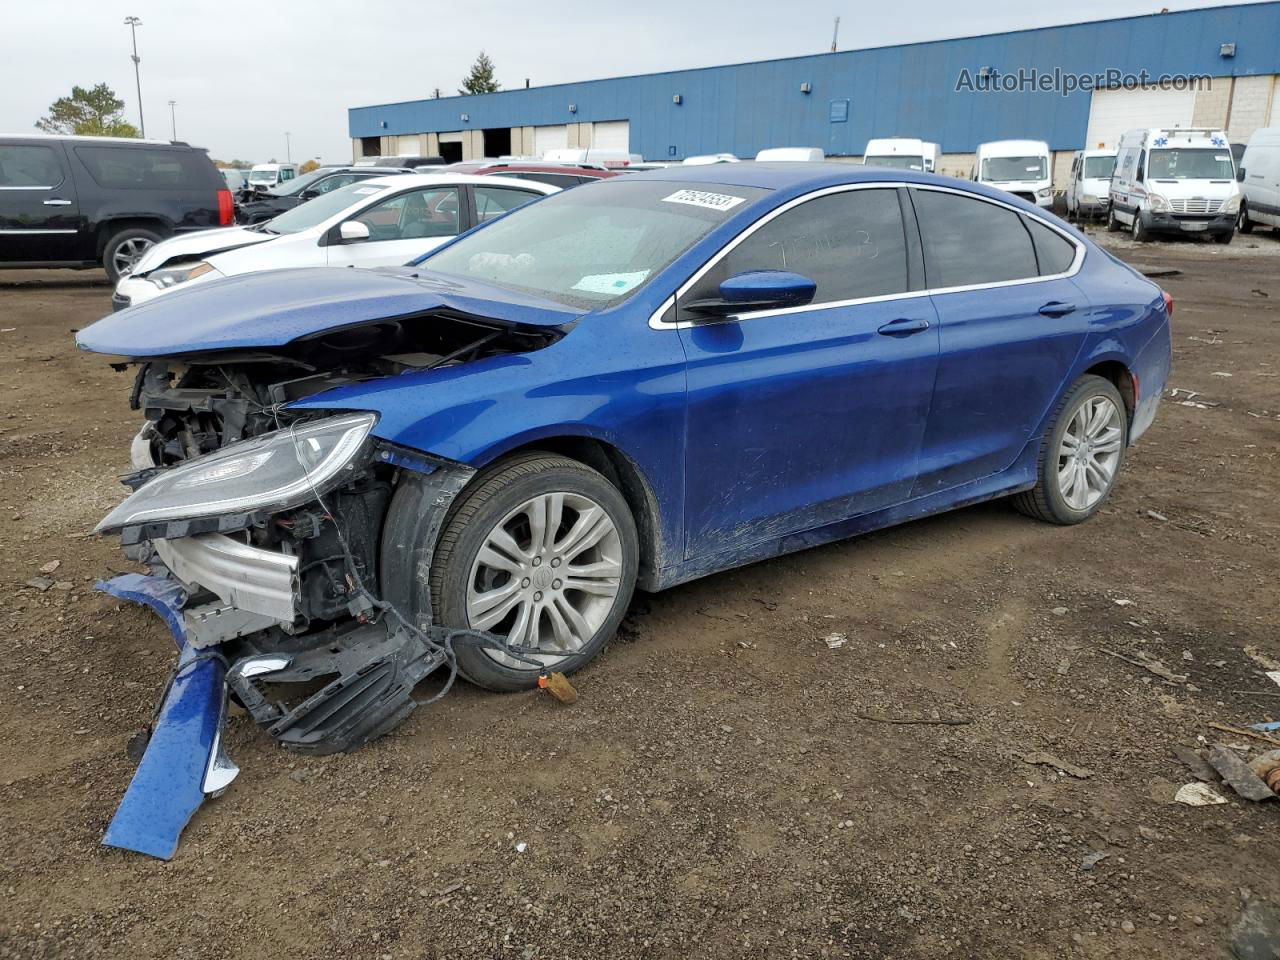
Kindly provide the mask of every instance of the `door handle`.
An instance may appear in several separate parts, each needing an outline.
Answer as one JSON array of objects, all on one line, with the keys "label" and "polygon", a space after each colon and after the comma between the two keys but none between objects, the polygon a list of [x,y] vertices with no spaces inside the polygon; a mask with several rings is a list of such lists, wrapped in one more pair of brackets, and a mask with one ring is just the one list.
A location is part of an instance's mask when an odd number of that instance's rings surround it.
[{"label": "door handle", "polygon": [[65,199],[50,199],[43,201],[43,205],[50,206],[67,206],[71,205],[72,201]]},{"label": "door handle", "polygon": [[1059,301],[1050,301],[1039,308],[1038,312],[1044,316],[1053,317],[1063,316],[1072,312],[1076,309],[1076,305]]},{"label": "door handle", "polygon": [[929,321],[923,319],[899,318],[878,327],[878,333],[888,336],[906,336],[927,330],[930,326]]}]

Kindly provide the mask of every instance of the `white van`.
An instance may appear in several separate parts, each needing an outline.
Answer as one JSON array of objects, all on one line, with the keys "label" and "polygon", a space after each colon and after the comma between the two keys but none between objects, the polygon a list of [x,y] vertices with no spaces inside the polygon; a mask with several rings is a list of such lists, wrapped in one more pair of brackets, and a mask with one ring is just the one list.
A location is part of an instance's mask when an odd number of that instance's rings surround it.
[{"label": "white van", "polygon": [[1280,228],[1280,127],[1257,129],[1248,142],[1239,167],[1238,180],[1242,185],[1243,192],[1239,225],[1241,232],[1248,233],[1258,224]]},{"label": "white van", "polygon": [[298,165],[290,163],[262,163],[254,165],[250,170],[248,177],[249,186],[255,191],[264,191],[294,179],[300,174]]},{"label": "white van", "polygon": [[1109,208],[1110,183],[1116,160],[1116,151],[1104,149],[1077,150],[1073,155],[1070,177],[1065,196],[1067,216],[1079,218],[1105,216]]},{"label": "white van", "polygon": [[1236,179],[1231,151],[1224,131],[1208,128],[1156,129],[1134,129],[1122,135],[1110,190],[1109,230],[1129,228],[1135,241],[1149,240],[1151,233],[1209,232],[1217,243],[1231,243],[1242,198]]},{"label": "white van", "polygon": [[1020,140],[1006,140],[983,143],[978,147],[971,179],[1009,192],[1041,207],[1051,207],[1053,202],[1051,156],[1047,143],[1042,141]]},{"label": "white van", "polygon": [[869,140],[863,154],[863,165],[931,172],[935,171],[940,153],[939,144],[912,138],[896,137]]},{"label": "white van", "polygon": [[589,163],[600,164],[607,168],[618,168],[627,167],[634,163],[644,162],[642,155],[618,149],[594,148],[559,148],[546,151],[540,160],[545,162],[558,163]]}]

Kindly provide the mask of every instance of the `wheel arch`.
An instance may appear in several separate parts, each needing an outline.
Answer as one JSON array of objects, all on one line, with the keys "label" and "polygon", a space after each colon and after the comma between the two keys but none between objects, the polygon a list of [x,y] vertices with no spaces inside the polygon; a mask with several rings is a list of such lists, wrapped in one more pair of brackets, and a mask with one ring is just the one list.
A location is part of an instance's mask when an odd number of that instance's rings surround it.
[{"label": "wheel arch", "polygon": [[1132,421],[1135,413],[1137,401],[1137,389],[1136,378],[1127,363],[1117,357],[1096,361],[1086,369],[1080,375],[1095,375],[1107,380],[1117,388],[1125,405],[1127,418]]},{"label": "wheel arch", "polygon": [[117,216],[102,221],[98,223],[94,249],[96,258],[100,260],[111,237],[124,230],[137,228],[155,230],[164,239],[172,234],[172,226],[167,219],[159,216]]}]

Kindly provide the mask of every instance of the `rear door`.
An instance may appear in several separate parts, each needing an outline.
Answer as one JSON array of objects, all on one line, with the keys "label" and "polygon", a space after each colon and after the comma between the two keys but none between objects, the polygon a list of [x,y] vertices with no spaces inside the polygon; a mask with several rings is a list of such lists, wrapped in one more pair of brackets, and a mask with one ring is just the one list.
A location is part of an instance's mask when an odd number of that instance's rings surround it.
[{"label": "rear door", "polygon": [[75,185],[70,173],[63,146],[59,141],[8,139],[0,142],[0,262],[69,262],[84,259],[80,247],[82,224]]},{"label": "rear door", "polygon": [[928,424],[923,438],[916,497],[980,480],[1012,466],[1066,386],[1065,381],[1085,341],[1090,304],[1070,277],[1078,269],[1083,249],[1044,222],[1003,204],[939,188],[911,188],[923,242],[926,277],[940,323],[940,353]]},{"label": "rear door", "polygon": [[366,241],[342,242],[337,226],[331,230],[328,238],[327,261],[330,266],[353,266],[372,267],[400,265],[433,249],[470,226],[470,216],[458,185],[416,187],[397,193],[348,218],[368,227],[370,235]]},{"label": "rear door", "polygon": [[[889,187],[839,189],[794,205],[749,231],[677,297],[677,317],[687,357],[686,525],[688,557],[709,556],[814,528],[905,500],[913,484],[937,365],[938,337],[935,311],[922,283],[917,234],[904,228],[905,191]],[[816,280],[817,291],[812,304],[708,320],[680,305],[716,294],[727,277],[753,270],[787,270]]]}]

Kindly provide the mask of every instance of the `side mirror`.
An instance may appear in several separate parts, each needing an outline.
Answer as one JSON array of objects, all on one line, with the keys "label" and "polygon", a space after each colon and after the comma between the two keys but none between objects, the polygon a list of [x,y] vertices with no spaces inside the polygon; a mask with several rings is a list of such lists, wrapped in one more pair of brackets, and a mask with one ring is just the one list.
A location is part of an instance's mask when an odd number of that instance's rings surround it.
[{"label": "side mirror", "polygon": [[1245,168],[1241,167],[1237,169],[1236,178],[1237,182],[1243,182],[1245,178]]},{"label": "side mirror", "polygon": [[811,302],[816,292],[816,282],[801,275],[785,271],[761,270],[741,273],[728,278],[719,285],[719,297],[695,300],[682,305],[691,311],[716,316],[726,316],[753,311],[801,306]]},{"label": "side mirror", "polygon": [[339,236],[344,243],[367,241],[370,237],[369,227],[363,222],[351,220],[341,223],[339,229]]},{"label": "side mirror", "polygon": [[311,188],[307,188],[300,192],[299,199],[306,200],[312,199],[320,195],[318,190]]}]

